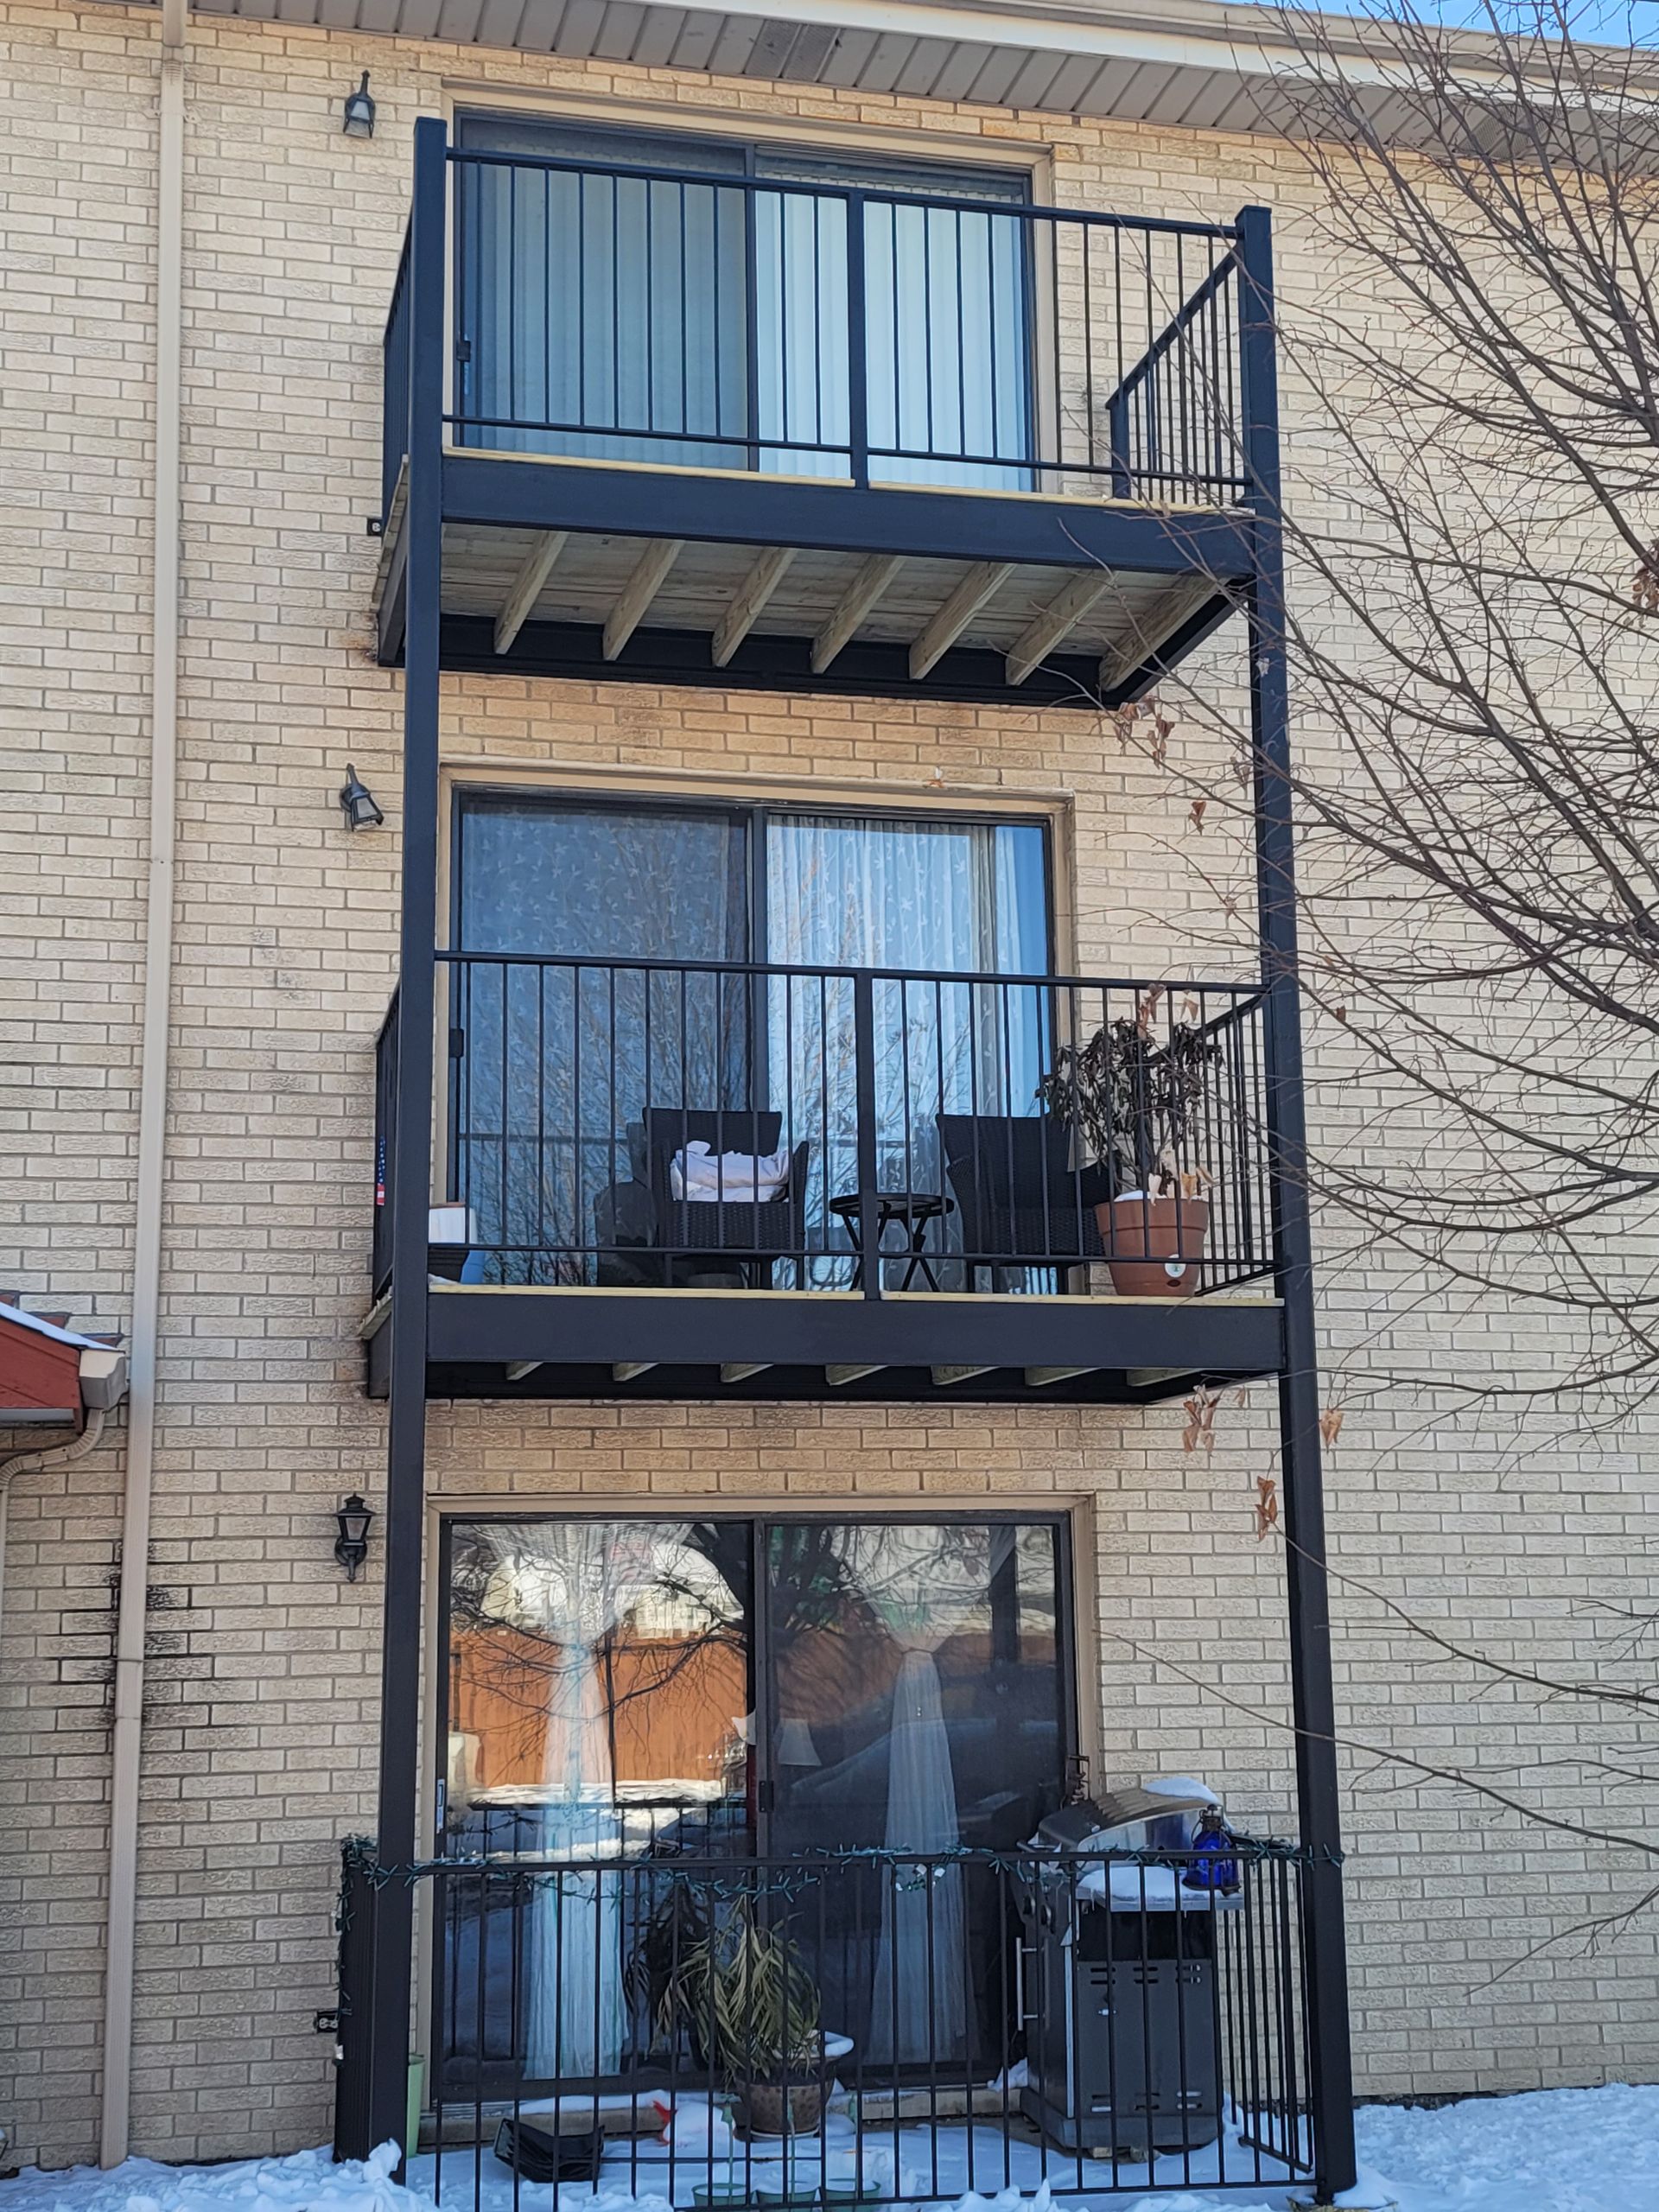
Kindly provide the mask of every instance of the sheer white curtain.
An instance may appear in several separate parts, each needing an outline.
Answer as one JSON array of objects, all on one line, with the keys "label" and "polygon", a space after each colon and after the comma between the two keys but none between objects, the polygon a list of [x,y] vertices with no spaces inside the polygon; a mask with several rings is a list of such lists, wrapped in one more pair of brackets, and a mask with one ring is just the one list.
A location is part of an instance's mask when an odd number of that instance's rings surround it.
[{"label": "sheer white curtain", "polygon": [[535,1630],[549,1645],[543,1840],[555,1875],[537,1889],[530,1929],[525,2056],[532,2075],[582,2075],[615,2070],[626,2035],[620,1875],[582,1871],[582,1862],[619,1857],[623,1838],[617,1808],[609,1705],[601,1670],[600,1647],[622,1620],[640,1591],[640,1548],[627,1529],[599,1522],[543,1526],[534,1556],[504,1560],[485,1592],[485,1614]]},{"label": "sheer white curtain", "polygon": [[[1014,1548],[1013,1529],[895,1523],[854,1526],[844,1532],[844,1564],[850,1584],[903,1653],[893,1693],[884,1846],[896,1853],[952,1852],[961,1841],[956,1780],[935,1652],[980,1617],[988,1623],[990,1580]],[[963,1872],[957,1864],[925,1870],[899,1862],[884,1879],[868,2043],[868,2056],[878,2062],[959,2054],[965,2047],[970,2012]]]},{"label": "sheer white curtain", "polygon": [[[895,969],[947,978],[953,972],[1039,972],[1047,965],[1040,834],[1033,826],[895,818],[779,815],[767,826],[767,958],[780,963]],[[1046,1005],[1040,989],[880,980],[874,988],[878,1179],[885,1189],[940,1190],[937,1114],[1028,1112],[1040,1069]],[[854,991],[849,981],[775,980],[769,992],[769,1057],[775,1099],[785,1106],[791,1141],[811,1145],[808,1218],[822,1224],[825,1199],[857,1188]],[[835,1280],[833,1262],[819,1279]]]}]

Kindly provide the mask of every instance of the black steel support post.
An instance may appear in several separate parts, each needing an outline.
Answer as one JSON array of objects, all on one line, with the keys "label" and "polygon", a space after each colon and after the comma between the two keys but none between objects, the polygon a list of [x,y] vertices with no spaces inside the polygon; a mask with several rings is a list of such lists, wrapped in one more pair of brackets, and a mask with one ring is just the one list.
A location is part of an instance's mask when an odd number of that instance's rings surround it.
[{"label": "black steel support post", "polygon": [[[855,487],[869,486],[868,314],[868,278],[866,261],[867,203],[861,192],[852,192],[846,202],[849,472]],[[893,443],[900,442],[895,429]]]},{"label": "black steel support post", "polygon": [[[417,1854],[429,1218],[434,1073],[439,724],[439,663],[446,250],[447,132],[442,121],[421,118],[415,125],[415,180],[411,217],[407,535],[407,626],[401,871],[400,1007],[396,1081],[397,1143],[390,1176],[392,1247],[385,1564],[377,1844],[382,1866],[408,1865]],[[395,1881],[381,1891],[371,1997],[373,2027],[369,2101],[371,2144],[404,2139],[407,2113],[415,1891]]]},{"label": "black steel support post", "polygon": [[1268,210],[1252,207],[1241,212],[1243,437],[1259,536],[1248,628],[1260,927],[1266,987],[1267,1098],[1276,1285],[1284,1312],[1285,1362],[1280,1382],[1281,1460],[1300,1831],[1309,1858],[1303,1891],[1316,2197],[1326,2204],[1355,2183],[1356,2167],[1334,1699],[1325,1546],[1299,992],[1271,235]]}]

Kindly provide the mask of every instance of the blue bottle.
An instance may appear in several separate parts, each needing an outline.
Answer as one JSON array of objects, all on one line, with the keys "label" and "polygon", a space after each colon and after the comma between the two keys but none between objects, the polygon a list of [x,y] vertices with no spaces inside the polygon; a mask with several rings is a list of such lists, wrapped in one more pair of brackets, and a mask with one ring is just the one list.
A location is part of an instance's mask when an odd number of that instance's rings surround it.
[{"label": "blue bottle", "polygon": [[1236,1859],[1231,1855],[1236,1847],[1218,1807],[1207,1807],[1200,1816],[1198,1831],[1191,1847],[1195,1857],[1183,1878],[1183,1885],[1188,1889],[1229,1895],[1236,1893],[1240,1887]]}]

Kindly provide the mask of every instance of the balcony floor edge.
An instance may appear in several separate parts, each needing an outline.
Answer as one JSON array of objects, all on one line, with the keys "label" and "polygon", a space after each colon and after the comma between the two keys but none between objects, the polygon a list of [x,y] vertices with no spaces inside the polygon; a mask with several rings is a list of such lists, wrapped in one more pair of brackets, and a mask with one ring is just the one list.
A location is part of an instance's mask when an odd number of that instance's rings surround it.
[{"label": "balcony floor edge", "polygon": [[[1140,1403],[1185,1395],[1198,1380],[1236,1381],[1277,1372],[1284,1357],[1281,1308],[1274,1299],[1233,1297],[1179,1300],[959,1296],[942,1293],[867,1300],[852,1294],[601,1290],[435,1285],[428,1306],[428,1397],[450,1398],[612,1398],[1030,1403]],[[380,1325],[367,1335],[369,1395],[386,1395],[390,1331]]]}]

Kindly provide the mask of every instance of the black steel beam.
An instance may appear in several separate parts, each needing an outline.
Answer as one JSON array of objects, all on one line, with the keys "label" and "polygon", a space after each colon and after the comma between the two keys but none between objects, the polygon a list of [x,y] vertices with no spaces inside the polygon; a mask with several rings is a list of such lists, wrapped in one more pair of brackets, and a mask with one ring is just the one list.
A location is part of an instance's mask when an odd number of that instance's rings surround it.
[{"label": "black steel beam", "polygon": [[[416,121],[410,275],[410,422],[403,592],[406,608],[398,1050],[395,1072],[397,1146],[388,1168],[392,1239],[388,1358],[389,1411],[377,1844],[382,1866],[408,1865],[416,1857],[423,1598],[428,1242],[435,976],[442,548],[441,487],[446,264],[447,132],[441,120]],[[403,2145],[406,2124],[413,1948],[413,1895],[407,1884],[390,1883],[380,1897],[370,2003],[374,2028],[367,2101],[367,2139],[359,2155],[391,2138]]]},{"label": "black steel beam", "polygon": [[1100,707],[1097,656],[1071,656],[1051,658],[1018,688],[1007,683],[1003,652],[961,647],[946,653],[922,681],[911,678],[908,643],[849,644],[822,675],[811,671],[811,639],[751,635],[722,668],[714,666],[709,632],[645,628],[635,632],[614,662],[603,658],[601,625],[526,622],[507,655],[494,652],[493,620],[450,614],[443,622],[443,666],[461,671],[706,687],[1046,707]]},{"label": "black steel beam", "polygon": [[[1283,1351],[1280,1308],[1270,1301],[1007,1299],[933,1294],[873,1300],[824,1294],[546,1290],[464,1287],[435,1288],[429,1300],[428,1349],[434,1367],[489,1366],[499,1383],[504,1364],[525,1361],[587,1367],[658,1361],[688,1368],[760,1362],[817,1370],[816,1395],[830,1399],[844,1394],[823,1381],[823,1367],[878,1363],[890,1368],[982,1365],[994,1370],[1085,1365],[1118,1372],[1160,1369],[1242,1376],[1276,1372]],[[755,1378],[757,1396],[769,1395],[765,1375]],[[1042,1399],[1046,1385],[1019,1395]],[[951,1386],[971,1397],[974,1385]]]},{"label": "black steel beam", "polygon": [[1357,2181],[1338,1783],[1329,1606],[1300,1026],[1271,238],[1268,211],[1247,207],[1239,217],[1242,283],[1242,373],[1246,453],[1257,518],[1258,568],[1249,609],[1249,679],[1259,912],[1264,968],[1267,1108],[1276,1282],[1285,1316],[1285,1363],[1280,1382],[1281,1465],[1300,1829],[1309,1859],[1302,1895],[1316,2201],[1332,2204]]},{"label": "black steel beam", "polygon": [[826,551],[1109,569],[1165,575],[1205,574],[1222,581],[1245,581],[1254,568],[1254,518],[1242,511],[1167,510],[976,492],[871,488],[768,477],[652,470],[462,451],[444,457],[443,511],[446,523],[798,548]]}]

